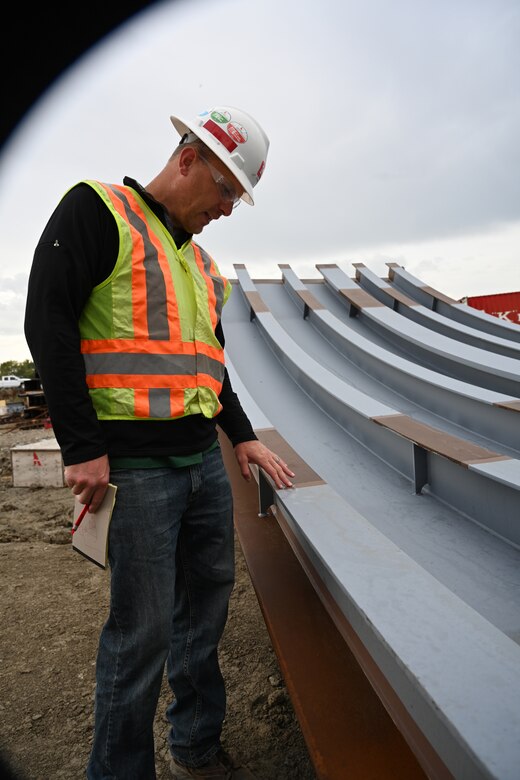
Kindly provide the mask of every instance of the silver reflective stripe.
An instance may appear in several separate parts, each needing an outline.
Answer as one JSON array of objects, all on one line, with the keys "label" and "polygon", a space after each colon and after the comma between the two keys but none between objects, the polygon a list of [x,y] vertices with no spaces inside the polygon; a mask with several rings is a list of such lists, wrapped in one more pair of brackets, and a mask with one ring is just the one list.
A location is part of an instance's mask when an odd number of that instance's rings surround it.
[{"label": "silver reflective stripe", "polygon": [[125,194],[116,188],[108,185],[112,191],[124,204],[127,220],[142,237],[145,251],[144,263],[147,297],[147,324],[149,338],[155,340],[169,340],[170,334],[167,313],[166,287],[164,277],[159,263],[157,250],[150,239],[147,224],[141,217],[134,212]]},{"label": "silver reflective stripe", "polygon": [[149,397],[149,407],[150,417],[166,418],[171,416],[170,401],[170,390],[167,388],[153,388],[148,391]]},{"label": "silver reflective stripe", "polygon": [[211,274],[211,258],[204,249],[197,244],[197,245],[202,257],[204,269],[208,277],[212,280],[214,292],[216,300],[215,307],[216,309],[217,319],[220,319],[222,314],[223,302],[225,286],[222,278]]},{"label": "silver reflective stripe", "polygon": [[199,353],[195,356],[164,354],[107,353],[93,354],[83,353],[87,374],[92,375],[110,374],[123,375],[189,375],[194,376],[198,373],[204,373],[219,381],[223,381],[224,373],[224,364],[215,359]]}]

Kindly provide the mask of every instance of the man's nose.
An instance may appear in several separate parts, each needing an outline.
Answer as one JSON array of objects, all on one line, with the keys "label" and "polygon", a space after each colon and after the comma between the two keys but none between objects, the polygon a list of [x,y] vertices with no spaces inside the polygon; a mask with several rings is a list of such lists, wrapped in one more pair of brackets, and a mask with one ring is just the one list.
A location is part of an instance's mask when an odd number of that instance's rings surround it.
[{"label": "man's nose", "polygon": [[223,200],[219,205],[221,211],[224,216],[230,216],[233,210],[233,204],[231,201],[227,200]]}]

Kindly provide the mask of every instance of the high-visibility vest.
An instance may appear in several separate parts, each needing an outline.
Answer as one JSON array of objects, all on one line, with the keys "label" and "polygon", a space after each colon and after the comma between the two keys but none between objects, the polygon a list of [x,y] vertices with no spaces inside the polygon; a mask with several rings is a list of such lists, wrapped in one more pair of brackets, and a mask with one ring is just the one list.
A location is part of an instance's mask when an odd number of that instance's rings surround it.
[{"label": "high-visibility vest", "polygon": [[88,387],[98,418],[105,420],[169,419],[200,413],[209,418],[213,417],[222,409],[218,399],[224,378],[224,350],[215,335],[215,328],[231,289],[229,281],[221,275],[212,258],[191,240],[179,249],[168,231],[135,189],[125,186],[86,181],[101,197],[115,217],[119,234],[119,254],[113,271],[109,277],[94,288],[80,317],[79,326]]}]

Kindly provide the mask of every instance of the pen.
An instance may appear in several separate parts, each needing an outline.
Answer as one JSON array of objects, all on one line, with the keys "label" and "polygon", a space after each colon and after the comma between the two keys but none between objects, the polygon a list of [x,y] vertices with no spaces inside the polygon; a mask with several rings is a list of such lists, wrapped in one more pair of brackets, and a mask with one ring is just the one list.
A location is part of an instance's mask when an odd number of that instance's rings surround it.
[{"label": "pen", "polygon": [[71,530],[71,534],[73,534],[77,530],[89,509],[89,504],[85,504]]}]

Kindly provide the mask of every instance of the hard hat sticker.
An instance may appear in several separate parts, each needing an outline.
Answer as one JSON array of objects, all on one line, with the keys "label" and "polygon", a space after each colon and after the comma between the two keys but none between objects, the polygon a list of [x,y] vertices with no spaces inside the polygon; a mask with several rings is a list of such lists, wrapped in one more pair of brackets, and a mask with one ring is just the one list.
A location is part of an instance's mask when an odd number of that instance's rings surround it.
[{"label": "hard hat sticker", "polygon": [[230,136],[238,143],[245,143],[248,138],[248,134],[246,129],[242,126],[235,122],[229,122],[227,126],[227,130]]},{"label": "hard hat sticker", "polygon": [[212,111],[211,118],[218,123],[223,124],[230,121],[231,116],[228,112],[224,112]]},{"label": "hard hat sticker", "polygon": [[208,119],[204,124],[203,127],[210,133],[231,153],[236,148],[237,144],[225,131],[224,129],[217,124],[212,119]]},{"label": "hard hat sticker", "polygon": [[262,162],[258,171],[256,175],[258,180],[260,179],[264,171],[265,167],[265,161],[262,161]]}]

